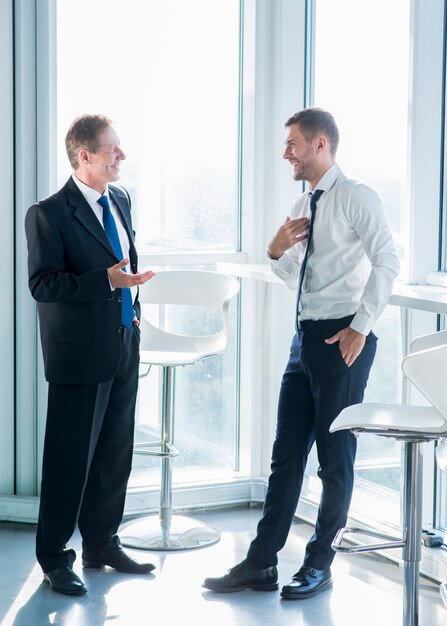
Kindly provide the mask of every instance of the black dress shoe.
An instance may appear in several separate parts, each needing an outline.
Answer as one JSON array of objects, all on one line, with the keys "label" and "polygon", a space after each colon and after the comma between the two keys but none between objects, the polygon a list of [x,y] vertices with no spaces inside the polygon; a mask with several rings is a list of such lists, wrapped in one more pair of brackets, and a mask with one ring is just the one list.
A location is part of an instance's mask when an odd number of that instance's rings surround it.
[{"label": "black dress shoe", "polygon": [[311,597],[331,588],[332,586],[332,580],[330,568],[319,570],[303,565],[300,569],[282,589],[281,596],[286,599],[298,599]]},{"label": "black dress shoe", "polygon": [[156,566],[151,563],[139,563],[126,554],[122,547],[117,537],[113,542],[96,555],[91,555],[83,554],[82,562],[83,568],[89,568],[100,569],[106,566],[111,567],[122,573],[141,574],[148,573],[154,570]]},{"label": "black dress shoe", "polygon": [[71,567],[61,567],[63,568],[58,568],[44,574],[44,581],[50,584],[50,589],[56,592],[68,595],[80,595],[86,593],[87,589],[81,579],[74,572]]},{"label": "black dress shoe", "polygon": [[227,574],[221,577],[210,578],[206,578],[203,584],[204,588],[217,592],[234,592],[249,589],[257,591],[273,591],[278,589],[277,579],[278,579],[277,569],[274,565],[261,569],[257,569],[247,559],[240,563],[229,570]]}]

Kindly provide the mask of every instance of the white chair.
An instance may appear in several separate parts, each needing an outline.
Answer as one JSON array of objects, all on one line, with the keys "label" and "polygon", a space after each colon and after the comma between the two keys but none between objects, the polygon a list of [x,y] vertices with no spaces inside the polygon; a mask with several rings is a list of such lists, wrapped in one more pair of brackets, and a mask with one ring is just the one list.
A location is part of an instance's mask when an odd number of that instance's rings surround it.
[{"label": "white chair", "polygon": [[[403,585],[403,626],[417,626],[419,611],[419,570],[421,555],[422,531],[422,456],[421,443],[441,439],[447,436],[447,391],[446,383],[447,361],[447,332],[443,331],[417,338],[411,343],[409,355],[403,359],[402,368],[404,375],[424,396],[432,406],[411,406],[376,404],[365,403],[351,406],[343,410],[331,425],[330,432],[348,429],[355,433],[370,433],[381,436],[393,438],[402,442],[404,447],[402,533],[402,537],[398,538],[371,531],[347,527],[339,530],[333,542],[333,549],[338,552],[355,553],[402,547],[404,568]],[[367,535],[384,540],[386,542],[366,545],[346,546],[341,545],[345,537],[350,533]],[[441,585],[441,596],[447,592]]]},{"label": "white chair", "polygon": [[[140,362],[149,366],[156,365],[163,367],[163,387],[160,441],[151,441],[135,444],[134,453],[160,457],[162,465],[159,520],[153,515],[123,524],[120,530],[121,541],[125,546],[154,550],[175,550],[201,547],[217,542],[220,537],[219,531],[190,517],[172,515],[172,459],[179,454],[173,443],[174,420],[173,403],[175,367],[190,365],[204,358],[221,353],[226,349],[229,327],[228,315],[230,302],[240,290],[238,281],[230,276],[212,271],[198,270],[166,270],[158,273],[140,289],[139,299],[142,305]],[[191,336],[181,335],[161,329],[145,317],[145,307],[149,304],[172,305],[191,305],[210,308],[221,313],[221,329],[212,335]]]}]

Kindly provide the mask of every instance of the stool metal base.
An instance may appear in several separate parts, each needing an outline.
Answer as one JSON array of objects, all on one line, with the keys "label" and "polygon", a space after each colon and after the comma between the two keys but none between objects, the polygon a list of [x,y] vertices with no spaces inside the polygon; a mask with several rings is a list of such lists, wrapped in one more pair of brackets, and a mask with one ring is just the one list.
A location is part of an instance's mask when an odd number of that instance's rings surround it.
[{"label": "stool metal base", "polygon": [[[403,626],[419,626],[419,571],[421,556],[422,532],[422,462],[421,441],[404,440],[404,473],[403,484],[402,539],[393,537],[374,531],[346,527],[339,530],[332,545],[333,551],[349,553],[369,552],[383,549],[402,548],[402,556],[404,573],[403,578]],[[345,536],[351,533],[364,535],[385,540],[385,542],[370,545],[362,544],[352,547],[346,547],[341,545]]]},{"label": "stool metal base", "polygon": [[[353,527],[344,527],[338,531],[332,543],[332,549],[337,552],[352,554],[363,552],[369,552],[400,547],[405,547],[406,543],[404,540],[374,531]],[[373,538],[377,538],[386,540],[386,542],[371,544],[361,544],[347,547],[342,545],[342,542],[348,534],[355,535],[364,535]]]},{"label": "stool metal base", "polygon": [[152,515],[128,522],[122,525],[119,531],[121,543],[127,547],[158,551],[169,551],[195,549],[214,544],[220,540],[220,532],[212,527],[196,519],[184,516],[172,515],[169,528],[162,528],[158,515]]}]

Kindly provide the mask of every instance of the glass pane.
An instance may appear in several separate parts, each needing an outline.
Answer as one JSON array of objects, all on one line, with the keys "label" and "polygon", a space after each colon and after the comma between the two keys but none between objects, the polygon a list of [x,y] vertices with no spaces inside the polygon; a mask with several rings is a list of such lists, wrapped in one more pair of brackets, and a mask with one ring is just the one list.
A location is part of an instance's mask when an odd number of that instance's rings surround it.
[{"label": "glass pane", "polygon": [[443,532],[447,534],[447,472],[438,470],[438,482],[439,480],[438,495],[439,493],[437,508],[437,525]]},{"label": "glass pane", "polygon": [[[444,543],[447,539],[447,471],[441,469],[437,463],[436,465],[436,494],[435,513],[436,527],[441,531],[445,533]],[[447,315],[439,315],[440,325],[440,330],[446,330],[447,326]],[[434,445],[438,445],[443,442],[441,440]]]},{"label": "glass pane", "polygon": [[[229,345],[223,354],[212,356],[192,365],[176,368],[175,375],[174,441],[181,454],[174,460],[174,470],[183,469],[180,473],[174,471],[173,477],[175,482],[187,482],[193,480],[209,480],[233,471],[236,462],[234,441],[237,424],[237,397],[236,393],[237,367],[237,348],[236,335],[237,299],[231,303],[229,320],[231,329]],[[144,305],[144,314],[150,321],[155,319],[161,328],[180,334],[190,335],[211,334],[220,331],[220,315],[216,310],[197,306],[150,306]],[[153,366],[147,375],[140,379],[135,439],[137,443],[160,440],[161,430],[162,388],[162,367]],[[158,483],[160,479],[160,461],[155,457],[136,455],[134,459],[131,486],[138,486]],[[146,373],[145,367],[141,366],[141,375]]]},{"label": "glass pane", "polygon": [[405,207],[403,196],[406,182],[409,54],[409,0],[362,2],[355,0],[318,0],[316,18],[315,89],[315,104],[333,112],[340,130],[340,143],[337,159],[345,173],[370,185],[381,195],[402,263],[405,263]]},{"label": "glass pane", "polygon": [[[406,257],[405,242],[405,208],[404,197],[407,150],[406,134],[407,126],[409,50],[409,0],[400,0],[390,3],[386,0],[359,3],[355,0],[319,0],[316,4],[315,94],[315,104],[332,112],[339,126],[341,138],[337,161],[348,176],[359,179],[373,187],[381,195],[401,261],[401,271],[405,270]],[[400,445],[392,440],[378,437],[361,435],[359,441],[356,469],[356,486],[352,509],[370,517],[399,524],[398,492],[400,487]],[[398,307],[388,307],[374,329],[379,338],[377,354],[364,401],[397,403],[401,402],[400,365],[402,357],[399,312]]]},{"label": "glass pane", "polygon": [[122,183],[132,195],[134,217],[140,252],[175,250],[235,250],[238,246],[238,101],[239,75],[239,0],[127,0],[80,0],[69,2],[59,0],[58,5],[58,82],[59,182],[63,182],[70,174],[62,141],[70,123],[77,115],[87,112],[101,112],[112,118],[127,157],[122,167]]},{"label": "glass pane", "polygon": [[[355,472],[356,490],[353,500],[353,509],[362,513],[368,512],[369,517],[399,525],[400,517],[399,499],[401,475],[401,444],[394,439],[362,434],[358,440],[358,447]],[[400,404],[402,395],[401,382],[401,372],[402,350],[400,327],[400,311],[398,307],[390,306],[385,309],[374,330],[379,338],[376,358],[370,376],[365,396],[365,402]],[[364,491],[371,491],[378,502],[378,506],[371,507],[371,494]]]}]

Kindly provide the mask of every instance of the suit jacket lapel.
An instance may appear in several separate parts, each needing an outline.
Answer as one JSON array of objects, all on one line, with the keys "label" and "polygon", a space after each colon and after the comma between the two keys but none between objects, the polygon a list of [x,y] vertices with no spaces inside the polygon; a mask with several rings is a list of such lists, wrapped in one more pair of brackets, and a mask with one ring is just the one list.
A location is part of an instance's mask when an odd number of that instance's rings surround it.
[{"label": "suit jacket lapel", "polygon": [[74,217],[80,221],[83,225],[98,242],[102,245],[116,258],[116,256],[105,232],[102,226],[88,203],[72,179],[70,178],[68,182],[66,183],[65,188],[69,205],[73,207],[74,211],[73,212]]},{"label": "suit jacket lapel", "polygon": [[132,227],[131,216],[127,197],[123,193],[118,187],[111,187],[109,184],[109,193],[119,210],[123,219],[123,223],[128,234],[129,242],[130,254],[135,262],[137,254],[134,241],[134,233]]}]

